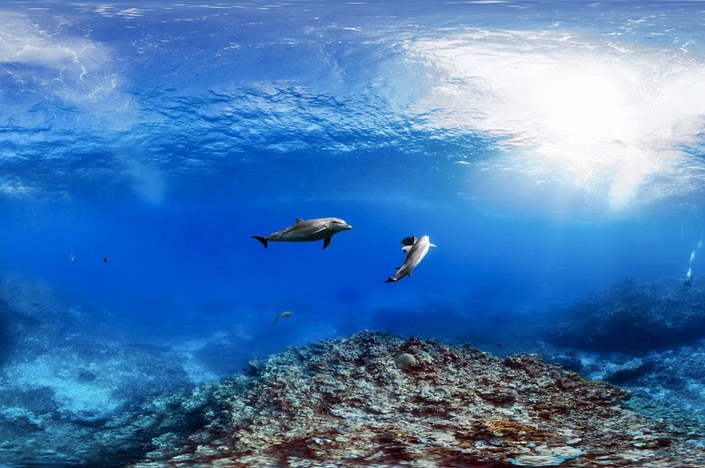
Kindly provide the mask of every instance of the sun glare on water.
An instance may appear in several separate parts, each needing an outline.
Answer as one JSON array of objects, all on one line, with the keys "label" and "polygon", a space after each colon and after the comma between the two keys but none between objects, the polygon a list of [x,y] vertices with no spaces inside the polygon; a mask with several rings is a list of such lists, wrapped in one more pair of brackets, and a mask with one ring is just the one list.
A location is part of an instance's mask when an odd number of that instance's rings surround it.
[{"label": "sun glare on water", "polygon": [[[449,39],[428,39],[408,45],[410,55],[423,61],[432,76],[428,94],[416,103],[419,112],[428,113],[427,126],[458,131],[478,131],[501,138],[508,153],[527,155],[518,171],[535,171],[531,164],[540,164],[544,173],[551,172],[586,191],[600,189],[608,212],[619,213],[639,202],[643,186],[656,176],[671,173],[683,160],[682,147],[697,143],[702,136],[705,113],[705,63],[681,50],[677,52],[620,46],[604,41],[591,42],[555,32],[477,31]],[[673,193],[673,186],[662,192]]]}]

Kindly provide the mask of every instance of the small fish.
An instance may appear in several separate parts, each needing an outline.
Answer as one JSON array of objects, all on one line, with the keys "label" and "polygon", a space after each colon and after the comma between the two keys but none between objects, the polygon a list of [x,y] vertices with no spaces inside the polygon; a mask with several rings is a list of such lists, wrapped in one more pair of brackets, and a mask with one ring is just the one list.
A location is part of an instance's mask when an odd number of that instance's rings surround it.
[{"label": "small fish", "polygon": [[276,324],[278,320],[282,319],[283,318],[288,318],[294,314],[290,311],[285,311],[283,312],[282,312],[276,316],[273,322],[273,324]]},{"label": "small fish", "polygon": [[109,256],[104,256],[103,260],[104,262],[105,263],[109,263],[110,259]]},{"label": "small fish", "polygon": [[77,257],[72,251],[69,256],[69,258],[71,262],[75,262],[77,259]]},{"label": "small fish", "polygon": [[301,242],[323,240],[323,250],[330,244],[333,235],[339,232],[352,229],[343,219],[330,217],[332,218],[322,218],[307,220],[296,218],[296,223],[281,230],[266,236],[251,236],[261,242],[266,249],[269,241],[280,241]]}]

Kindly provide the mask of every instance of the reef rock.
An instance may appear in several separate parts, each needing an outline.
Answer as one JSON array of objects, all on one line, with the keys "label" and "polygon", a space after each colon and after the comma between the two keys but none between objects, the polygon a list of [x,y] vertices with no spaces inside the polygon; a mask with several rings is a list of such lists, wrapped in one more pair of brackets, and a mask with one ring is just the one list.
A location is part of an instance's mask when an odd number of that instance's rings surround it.
[{"label": "reef rock", "polygon": [[648,352],[696,342],[705,336],[705,289],[695,285],[686,289],[675,283],[661,283],[639,284],[632,280],[625,280],[602,292],[555,311],[548,327],[543,334],[547,340],[557,345],[577,349],[600,351],[613,351],[634,354],[642,354]]},{"label": "reef rock", "polygon": [[[133,468],[212,466],[247,467],[417,466],[421,467],[588,466],[632,467],[705,466],[705,455],[694,441],[678,435],[666,424],[648,419],[620,405],[629,393],[620,387],[584,380],[577,374],[543,362],[537,355],[517,355],[501,359],[467,346],[446,344],[379,333],[363,332],[347,338],[329,340],[290,350],[250,364],[250,373],[207,386],[194,403],[184,401],[163,405],[177,419],[176,408],[190,408],[191,416],[198,412],[203,426],[184,439],[166,434],[153,440],[153,450]],[[398,366],[399,355],[412,355],[414,365]],[[159,407],[159,399],[151,407]]]}]

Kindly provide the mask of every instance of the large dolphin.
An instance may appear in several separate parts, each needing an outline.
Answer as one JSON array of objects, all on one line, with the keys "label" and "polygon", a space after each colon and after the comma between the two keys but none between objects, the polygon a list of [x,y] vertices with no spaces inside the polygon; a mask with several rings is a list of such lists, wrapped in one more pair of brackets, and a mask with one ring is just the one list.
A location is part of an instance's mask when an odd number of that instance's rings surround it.
[{"label": "large dolphin", "polygon": [[251,236],[263,244],[266,249],[268,245],[268,241],[281,241],[298,242],[324,240],[323,250],[330,244],[332,236],[339,232],[352,229],[343,219],[331,217],[329,218],[321,218],[308,220],[296,219],[296,223],[279,231],[273,233],[267,236]]},{"label": "large dolphin", "polygon": [[425,235],[418,239],[414,236],[409,236],[403,239],[401,242],[405,246],[401,248],[408,253],[402,266],[398,268],[396,273],[393,277],[389,277],[385,282],[395,282],[407,276],[410,276],[415,267],[421,262],[428,252],[430,247],[437,247],[430,242],[429,236]]}]

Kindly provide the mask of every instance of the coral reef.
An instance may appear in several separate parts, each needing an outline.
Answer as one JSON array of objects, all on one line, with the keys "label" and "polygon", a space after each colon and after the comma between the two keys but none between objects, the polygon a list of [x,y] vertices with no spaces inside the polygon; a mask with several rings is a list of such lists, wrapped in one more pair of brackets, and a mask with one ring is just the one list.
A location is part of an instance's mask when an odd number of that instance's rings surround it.
[{"label": "coral reef", "polygon": [[[509,466],[596,466],[629,467],[705,466],[705,453],[686,436],[665,423],[648,419],[621,406],[629,392],[619,387],[582,379],[578,374],[543,362],[537,355],[516,355],[500,359],[470,347],[363,331],[347,338],[322,341],[302,348],[294,348],[250,364],[250,372],[195,391],[196,399],[173,400],[162,406],[170,408],[171,417],[179,419],[179,409],[188,408],[204,423],[184,440],[168,432],[153,440],[152,449],[134,468],[210,466],[250,467],[289,466],[312,467],[343,466],[422,466],[426,467]],[[406,353],[414,358],[414,365],[399,366],[399,357]],[[152,412],[162,401],[159,397],[152,402]]]},{"label": "coral reef", "polygon": [[[129,344],[96,330],[97,321],[59,299],[50,287],[17,275],[0,276],[0,330],[5,338],[0,371],[0,463],[16,466],[30,465],[123,467],[128,465],[141,468],[207,466],[420,466],[467,467],[537,466],[688,467],[705,466],[705,412],[703,408],[705,346],[701,343],[635,354],[564,347],[536,341],[535,330],[522,324],[518,337],[495,351],[534,350],[543,356],[524,354],[496,357],[470,347],[369,332],[293,348],[260,361],[250,361],[248,371],[219,382],[194,386],[216,376],[201,365],[196,354],[160,346]],[[654,286],[621,285],[617,290],[630,292],[645,304],[645,291],[672,293]],[[617,332],[594,316],[580,326],[596,325],[599,339],[615,339]],[[698,310],[690,310],[685,317],[672,317],[671,324],[697,324]],[[700,295],[693,285],[679,301],[697,306]],[[615,305],[614,309],[631,316],[632,308]],[[560,362],[584,377],[546,362]],[[668,315],[651,311],[649,317],[666,320]],[[219,351],[220,360],[238,356]],[[630,386],[630,391],[598,381]]]},{"label": "coral reef", "polygon": [[[670,421],[682,431],[689,432],[694,435],[705,434],[705,407],[703,407],[703,396],[705,392],[705,369],[702,364],[705,360],[705,343],[694,346],[684,346],[666,350],[655,351],[639,356],[609,352],[569,351],[571,352],[544,349],[543,355],[545,360],[562,364],[580,372],[586,378],[608,382],[626,387],[631,391],[631,397],[625,404],[651,417]],[[699,436],[699,445],[705,449],[705,438]]]},{"label": "coral reef", "polygon": [[[119,467],[143,452],[145,436],[154,438],[163,432],[162,418],[150,418],[142,412],[138,403],[148,401],[161,393],[193,385],[184,370],[180,359],[164,349],[152,346],[131,346],[72,340],[53,350],[54,354],[26,355],[21,359],[5,366],[0,372],[0,463],[22,466],[41,464],[52,465]],[[179,425],[185,425],[181,417]]]},{"label": "coral reef", "polygon": [[171,420],[156,408],[150,413],[140,406],[158,395],[195,385],[186,358],[166,347],[123,343],[98,334],[96,323],[90,322],[93,333],[90,337],[82,333],[80,312],[68,307],[47,284],[16,274],[3,274],[0,278],[0,327],[9,338],[2,342],[2,366],[0,370],[0,466],[83,466],[120,467],[143,454],[145,441],[157,437],[165,432],[188,434],[194,430],[188,412],[181,410],[179,420]]},{"label": "coral reef", "polygon": [[640,284],[632,280],[624,280],[608,290],[579,301],[568,307],[555,311],[543,334],[546,339],[556,345],[579,349],[606,351],[616,351],[635,354],[694,342],[705,337],[705,288],[695,285],[684,290],[679,283],[660,283]]}]

